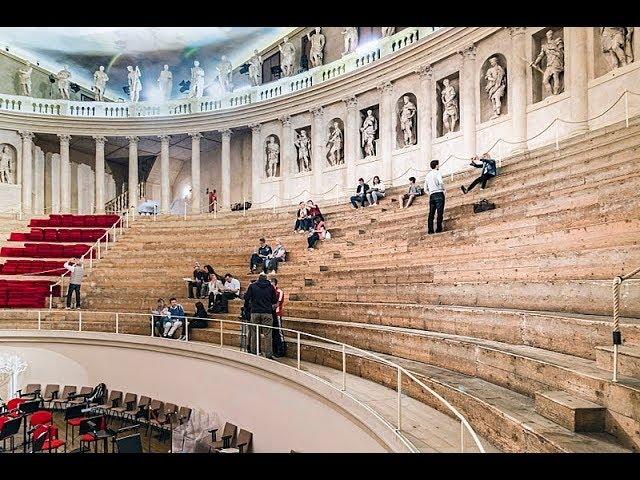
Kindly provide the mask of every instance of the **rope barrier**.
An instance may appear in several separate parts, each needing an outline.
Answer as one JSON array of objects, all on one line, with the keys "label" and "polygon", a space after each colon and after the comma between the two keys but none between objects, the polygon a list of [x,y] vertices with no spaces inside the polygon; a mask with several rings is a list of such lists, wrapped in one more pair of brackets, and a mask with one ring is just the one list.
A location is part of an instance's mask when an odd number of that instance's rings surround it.
[{"label": "rope barrier", "polygon": [[618,358],[618,351],[619,347],[622,343],[620,328],[619,311],[620,313],[620,287],[622,282],[631,278],[640,273],[640,267],[623,276],[618,276],[613,279],[612,287],[613,295],[613,323],[612,327],[613,347],[614,348],[613,355],[613,382],[617,382]]}]

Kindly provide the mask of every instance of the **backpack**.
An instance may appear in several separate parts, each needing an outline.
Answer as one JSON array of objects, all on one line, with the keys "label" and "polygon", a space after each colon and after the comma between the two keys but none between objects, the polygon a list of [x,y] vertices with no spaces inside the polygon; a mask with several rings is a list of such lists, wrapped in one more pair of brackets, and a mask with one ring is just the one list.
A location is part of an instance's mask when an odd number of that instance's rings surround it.
[{"label": "backpack", "polygon": [[492,203],[485,199],[483,199],[479,201],[481,202],[476,203],[473,205],[473,209],[474,213],[480,213],[486,211],[495,209],[496,207],[494,203]]}]

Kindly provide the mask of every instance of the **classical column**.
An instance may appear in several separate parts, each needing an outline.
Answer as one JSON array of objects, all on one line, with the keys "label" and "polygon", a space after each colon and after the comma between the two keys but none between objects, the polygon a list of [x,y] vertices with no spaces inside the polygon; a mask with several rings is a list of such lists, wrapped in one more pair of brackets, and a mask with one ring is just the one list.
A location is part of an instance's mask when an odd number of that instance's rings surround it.
[{"label": "classical column", "polygon": [[356,160],[360,158],[360,148],[359,113],[357,108],[358,98],[354,95],[342,99],[346,107],[346,117],[344,137],[344,152],[346,168],[346,176],[344,179],[344,186],[348,188],[352,185],[356,185],[355,170]]},{"label": "classical column", "polygon": [[[192,208],[191,206],[192,213],[201,213],[201,194],[200,179],[201,175],[200,156],[200,141],[202,137],[202,133],[192,133],[190,135],[192,139],[191,160]],[[168,155],[168,143],[167,145],[167,157]],[[224,139],[223,141],[223,149],[224,147]],[[224,131],[223,133],[223,140],[224,138]]]},{"label": "classical column", "polygon": [[416,70],[420,78],[420,89],[421,95],[418,96],[418,143],[421,147],[421,167],[428,166],[432,156],[432,140],[433,136],[432,127],[432,111],[433,107],[432,98],[433,93],[432,82],[432,68],[430,64],[425,64]]},{"label": "classical column", "polygon": [[262,175],[264,164],[263,160],[264,156],[263,152],[261,136],[261,124],[251,124],[250,126],[252,133],[252,147],[251,159],[252,165],[251,169],[252,173],[251,194],[251,201],[255,204],[257,202],[262,201],[260,194],[260,186],[263,175]]},{"label": "classical column", "polygon": [[314,197],[318,197],[318,194],[324,191],[322,184],[322,175],[325,159],[325,149],[324,124],[324,111],[322,106],[320,106],[310,110],[313,117],[313,122],[311,135],[312,137],[312,149],[313,189]]},{"label": "classical column", "polygon": [[230,153],[230,140],[232,131],[229,129],[221,130],[222,140],[221,163],[221,205],[225,208],[230,208],[231,204],[231,183],[230,166],[231,162]]},{"label": "classical column", "polygon": [[280,118],[281,124],[281,131],[280,156],[281,160],[280,169],[280,187],[279,192],[280,200],[279,204],[285,204],[289,201],[285,199],[291,195],[289,182],[290,176],[294,171],[295,157],[294,158],[295,150],[294,145],[293,130],[290,116],[285,116]]},{"label": "classical column", "polygon": [[31,213],[32,208],[33,172],[33,140],[34,134],[29,131],[22,131],[18,132],[22,139],[22,178],[21,182],[22,210],[23,213]]},{"label": "classical column", "polygon": [[379,122],[380,128],[379,137],[380,151],[375,153],[381,158],[382,162],[381,176],[388,185],[392,185],[393,171],[392,156],[394,136],[393,133],[393,117],[394,113],[392,93],[393,95],[393,86],[392,82],[386,82],[376,87],[381,93],[381,98],[379,114]]},{"label": "classical column", "polygon": [[67,214],[70,213],[71,207],[71,169],[69,151],[70,135],[62,134],[58,135],[60,142],[60,211]]},{"label": "classical column", "polygon": [[[588,130],[588,80],[587,57],[587,27],[570,27],[565,29],[565,32],[570,32],[571,40],[568,58],[570,62],[570,86],[569,86],[571,110],[571,118],[573,122],[580,122],[572,125],[572,134],[583,133]],[[565,54],[565,59],[567,58],[567,54]]]},{"label": "classical column", "polygon": [[461,124],[463,135],[464,148],[465,156],[470,158],[476,155],[476,108],[475,99],[476,81],[475,68],[476,48],[474,44],[471,44],[458,53],[463,57],[460,87],[461,93]]},{"label": "classical column", "polygon": [[101,136],[94,136],[95,144],[95,210],[97,214],[101,214],[105,213],[105,148],[106,138]]},{"label": "classical column", "polygon": [[526,58],[526,52],[525,35],[526,27],[510,27],[512,52],[512,58],[510,71],[511,77],[508,81],[509,107],[511,111],[512,119],[512,135],[513,141],[518,142],[512,145],[513,151],[519,151],[526,150],[527,146],[526,142],[527,134],[527,115],[526,111],[527,101],[527,65],[524,60]]},{"label": "classical column", "polygon": [[125,137],[129,140],[129,158],[128,179],[129,201],[129,209],[133,206],[137,209],[138,203],[138,145],[139,138],[136,136]]},{"label": "classical column", "polygon": [[160,177],[161,189],[160,208],[160,212],[164,214],[168,214],[170,209],[170,183],[169,160],[169,151],[170,135],[162,135],[158,137],[161,139],[160,166]]}]

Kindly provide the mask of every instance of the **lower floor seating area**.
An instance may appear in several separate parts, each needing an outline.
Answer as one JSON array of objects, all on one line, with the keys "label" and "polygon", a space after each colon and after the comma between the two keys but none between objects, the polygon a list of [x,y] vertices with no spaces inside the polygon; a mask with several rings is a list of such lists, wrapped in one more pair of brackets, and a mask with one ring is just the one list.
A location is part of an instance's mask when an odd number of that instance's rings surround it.
[{"label": "lower floor seating area", "polygon": [[[45,280],[15,280],[15,281],[0,279],[0,308],[41,308],[46,307],[50,293],[50,287],[53,282]],[[56,285],[51,289],[54,296],[60,295],[60,286]]]}]

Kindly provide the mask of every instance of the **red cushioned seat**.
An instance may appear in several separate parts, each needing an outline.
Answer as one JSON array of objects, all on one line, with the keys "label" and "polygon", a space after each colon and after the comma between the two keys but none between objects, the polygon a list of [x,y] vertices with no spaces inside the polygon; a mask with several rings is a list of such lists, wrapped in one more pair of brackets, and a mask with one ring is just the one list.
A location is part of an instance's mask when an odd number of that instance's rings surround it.
[{"label": "red cushioned seat", "polygon": [[59,214],[51,214],[49,220],[49,225],[53,227],[61,226],[63,222],[63,216]]},{"label": "red cushioned seat", "polygon": [[29,240],[29,234],[32,232],[12,232],[10,235],[9,240],[12,241],[20,241],[24,242]]},{"label": "red cushioned seat", "polygon": [[58,240],[61,242],[71,242],[71,236],[72,230],[66,229],[62,229],[58,230]]},{"label": "red cushioned seat", "polygon": [[68,241],[75,242],[79,242],[83,241],[83,231],[81,230],[70,230],[70,240]]},{"label": "red cushioned seat", "polygon": [[54,242],[58,241],[58,231],[55,229],[45,229],[43,235],[43,240],[45,241]]},{"label": "red cushioned seat", "polygon": [[72,225],[74,215],[68,214],[64,214],[60,216],[62,217],[62,222],[61,226],[66,226],[70,227],[74,225]]},{"label": "red cushioned seat", "polygon": [[85,226],[85,216],[81,215],[77,215],[72,217],[71,225],[75,227],[81,227]]}]

